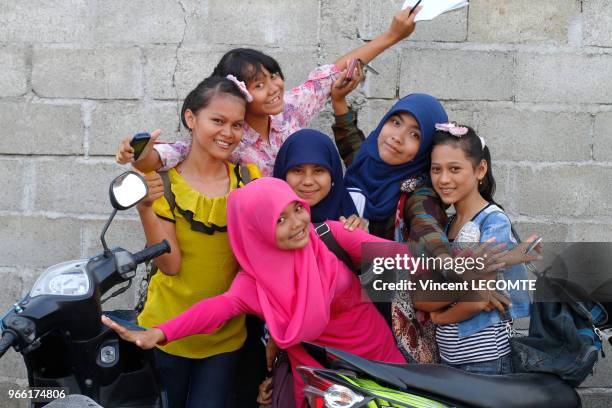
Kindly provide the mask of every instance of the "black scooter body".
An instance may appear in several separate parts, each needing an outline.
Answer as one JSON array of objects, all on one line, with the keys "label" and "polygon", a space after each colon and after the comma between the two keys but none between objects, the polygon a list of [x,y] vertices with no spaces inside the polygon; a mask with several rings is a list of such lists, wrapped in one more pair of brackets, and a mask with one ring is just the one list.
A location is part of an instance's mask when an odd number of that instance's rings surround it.
[{"label": "black scooter body", "polygon": [[[123,340],[113,331],[101,323],[103,296],[110,298],[126,290],[130,285],[138,265],[170,251],[169,243],[165,241],[133,254],[121,248],[108,249],[103,236],[117,211],[129,208],[137,203],[135,194],[140,194],[140,199],[146,195],[148,190],[144,179],[135,173],[127,172],[115,179],[111,185],[111,202],[115,209],[104,228],[101,238],[105,252],[87,260],[65,262],[47,269],[27,295],[10,309],[1,320],[0,357],[12,346],[23,355],[30,387],[64,387],[68,394],[86,395],[105,408],[165,408],[167,403],[155,365],[153,350],[144,350]],[[131,322],[136,322],[135,311],[116,311],[106,312]],[[114,187],[124,195],[120,205],[115,198]],[[47,402],[31,402],[31,407],[40,408]],[[105,294],[115,287],[121,287],[109,296]],[[142,183],[139,193],[133,193],[138,183]],[[127,189],[120,184],[130,181],[131,185]]]}]

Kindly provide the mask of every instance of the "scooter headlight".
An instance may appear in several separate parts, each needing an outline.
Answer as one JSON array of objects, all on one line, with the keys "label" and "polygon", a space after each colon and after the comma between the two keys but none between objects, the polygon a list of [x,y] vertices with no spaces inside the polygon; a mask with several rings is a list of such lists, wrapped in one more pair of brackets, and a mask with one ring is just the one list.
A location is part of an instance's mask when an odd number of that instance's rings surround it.
[{"label": "scooter headlight", "polygon": [[326,390],[324,393],[325,406],[331,408],[349,408],[354,407],[358,404],[362,402],[365,398],[361,395],[357,394],[350,389],[341,385],[335,384]]},{"label": "scooter headlight", "polygon": [[81,296],[88,293],[90,286],[89,278],[86,272],[86,267],[88,259],[80,260],[70,261],[55,265],[47,269],[37,280],[30,292],[30,297],[45,295],[68,296]]}]

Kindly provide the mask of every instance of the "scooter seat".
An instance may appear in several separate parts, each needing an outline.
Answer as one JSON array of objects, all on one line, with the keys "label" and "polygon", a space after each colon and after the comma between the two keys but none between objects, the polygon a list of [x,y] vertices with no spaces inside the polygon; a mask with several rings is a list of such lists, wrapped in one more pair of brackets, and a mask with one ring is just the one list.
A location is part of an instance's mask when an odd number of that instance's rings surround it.
[{"label": "scooter seat", "polygon": [[420,364],[400,365],[372,362],[385,370],[403,382],[406,388],[417,390],[432,396],[437,396],[460,405],[467,405],[472,407],[539,408],[544,406],[560,408],[572,408],[581,406],[580,399],[574,389],[558,377],[551,374],[541,374],[521,373],[505,375],[487,375],[475,374],[443,365],[431,364],[424,365]]}]

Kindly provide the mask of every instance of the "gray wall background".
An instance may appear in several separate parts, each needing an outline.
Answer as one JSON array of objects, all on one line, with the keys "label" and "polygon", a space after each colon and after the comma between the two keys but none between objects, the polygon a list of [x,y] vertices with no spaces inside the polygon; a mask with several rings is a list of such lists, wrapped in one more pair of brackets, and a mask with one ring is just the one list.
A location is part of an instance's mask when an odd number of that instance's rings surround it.
[{"label": "gray wall background", "polygon": [[[3,176],[0,211],[0,306],[3,310],[28,289],[44,267],[71,258],[87,257],[101,250],[98,235],[110,209],[107,197],[108,182],[123,170],[113,162],[114,150],[122,137],[143,129],[162,128],[165,140],[179,138],[180,98],[209,73],[223,53],[234,46],[253,46],[279,59],[290,87],[299,84],[315,66],[325,63],[385,30],[402,1],[395,0],[248,0],[177,0],[34,0],[28,1],[0,0],[0,172]],[[372,62],[382,75],[368,77],[364,85],[350,99],[359,112],[361,127],[368,133],[398,96],[419,90],[441,98],[452,119],[474,126],[491,146],[500,199],[523,234],[537,230],[548,241],[612,241],[612,2],[604,0],[472,0],[469,8],[418,25],[415,34]],[[107,242],[134,250],[141,248],[143,240],[139,222],[134,211],[122,214],[110,229]],[[611,362],[604,361],[582,391],[586,406],[610,406]],[[12,352],[0,362],[0,407],[17,405],[6,399],[6,390],[27,384],[20,357]],[[331,121],[329,107],[312,125],[329,133]],[[113,304],[130,305],[134,300],[131,292]]]}]

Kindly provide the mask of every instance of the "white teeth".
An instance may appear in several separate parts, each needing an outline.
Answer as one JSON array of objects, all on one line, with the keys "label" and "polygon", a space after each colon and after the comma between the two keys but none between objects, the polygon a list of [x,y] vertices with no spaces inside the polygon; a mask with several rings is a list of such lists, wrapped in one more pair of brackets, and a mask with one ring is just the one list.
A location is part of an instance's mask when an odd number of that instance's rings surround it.
[{"label": "white teeth", "polygon": [[230,146],[230,143],[224,141],[218,140],[214,140],[216,144],[217,144],[222,147],[226,148]]}]

